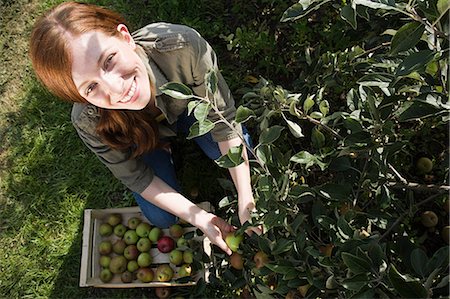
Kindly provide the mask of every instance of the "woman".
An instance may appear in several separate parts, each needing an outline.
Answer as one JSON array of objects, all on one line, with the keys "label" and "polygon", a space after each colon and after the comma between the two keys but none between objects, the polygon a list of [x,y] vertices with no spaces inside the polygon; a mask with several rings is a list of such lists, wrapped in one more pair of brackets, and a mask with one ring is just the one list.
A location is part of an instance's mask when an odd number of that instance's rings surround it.
[{"label": "woman", "polygon": [[[220,218],[203,210],[180,194],[169,152],[163,141],[164,137],[171,135],[175,131],[185,131],[194,120],[186,115],[187,101],[173,99],[161,93],[159,87],[170,81],[181,82],[191,87],[196,95],[205,97],[204,75],[212,68],[218,71],[216,56],[209,44],[194,30],[186,26],[161,23],[151,24],[131,34],[122,17],[114,12],[97,6],[73,2],[68,2],[59,5],[49,11],[36,22],[30,39],[30,54],[35,72],[42,83],[55,95],[73,103],[72,122],[83,142],[134,194],[143,213],[153,223],[162,227],[167,227],[181,218],[202,230],[209,239],[227,253],[232,254],[223,239],[225,233],[232,231],[233,227]],[[243,132],[238,124],[234,131],[223,124],[217,124],[211,133],[197,138],[197,142],[210,158],[215,159],[228,152],[230,148],[242,144],[237,132]],[[250,219],[250,213],[255,207],[250,181],[250,174],[247,154],[243,153],[245,163],[229,170],[238,193],[238,210],[240,222],[243,223]],[[234,101],[224,79],[219,75],[218,91],[214,96],[223,116],[231,121],[235,115]],[[218,116],[211,112],[207,117],[214,122]],[[252,231],[260,233],[260,229],[255,227]]]}]

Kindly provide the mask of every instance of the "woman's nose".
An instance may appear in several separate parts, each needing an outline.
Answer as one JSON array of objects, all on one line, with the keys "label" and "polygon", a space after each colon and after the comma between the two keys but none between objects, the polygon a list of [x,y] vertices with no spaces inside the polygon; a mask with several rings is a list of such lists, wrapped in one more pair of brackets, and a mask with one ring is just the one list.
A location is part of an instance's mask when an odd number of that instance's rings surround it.
[{"label": "woman's nose", "polygon": [[111,99],[111,101],[115,102],[120,100],[123,95],[124,91],[124,81],[122,77],[117,74],[113,73],[105,73],[103,76],[104,85],[107,93],[108,93]]}]

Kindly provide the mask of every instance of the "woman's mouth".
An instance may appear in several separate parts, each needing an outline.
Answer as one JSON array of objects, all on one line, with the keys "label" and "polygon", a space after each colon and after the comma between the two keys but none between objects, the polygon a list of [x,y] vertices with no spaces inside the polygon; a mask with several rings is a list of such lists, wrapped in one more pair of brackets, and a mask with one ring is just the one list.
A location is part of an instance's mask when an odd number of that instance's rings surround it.
[{"label": "woman's mouth", "polygon": [[132,84],[128,93],[121,101],[121,103],[126,103],[130,102],[133,97],[135,96],[137,87],[135,78],[134,77]]}]

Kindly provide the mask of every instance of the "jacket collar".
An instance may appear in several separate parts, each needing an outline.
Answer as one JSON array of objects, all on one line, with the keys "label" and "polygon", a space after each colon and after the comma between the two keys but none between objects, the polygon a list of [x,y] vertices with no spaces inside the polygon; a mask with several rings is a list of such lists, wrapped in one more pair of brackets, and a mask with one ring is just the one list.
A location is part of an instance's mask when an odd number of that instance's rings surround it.
[{"label": "jacket collar", "polygon": [[151,82],[155,82],[156,90],[156,95],[157,97],[162,95],[163,94],[160,88],[160,87],[165,84],[169,82],[168,81],[164,74],[161,72],[159,68],[153,60],[149,58],[147,54],[143,48],[139,45],[135,45],[137,47],[135,51],[139,57],[140,57],[144,64],[147,70]]}]

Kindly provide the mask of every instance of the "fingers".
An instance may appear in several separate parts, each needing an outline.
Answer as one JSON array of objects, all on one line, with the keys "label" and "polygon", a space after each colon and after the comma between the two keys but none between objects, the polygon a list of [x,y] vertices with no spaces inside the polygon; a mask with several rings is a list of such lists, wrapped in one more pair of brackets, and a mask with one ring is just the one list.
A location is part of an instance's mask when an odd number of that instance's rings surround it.
[{"label": "fingers", "polygon": [[245,232],[250,236],[254,233],[258,234],[256,235],[261,235],[263,233],[263,229],[261,225],[259,226],[253,227],[249,227]]},{"label": "fingers", "polygon": [[232,253],[231,249],[228,247],[224,240],[220,237],[219,237],[215,240],[216,242],[214,243],[226,253],[229,255],[233,254]]}]

